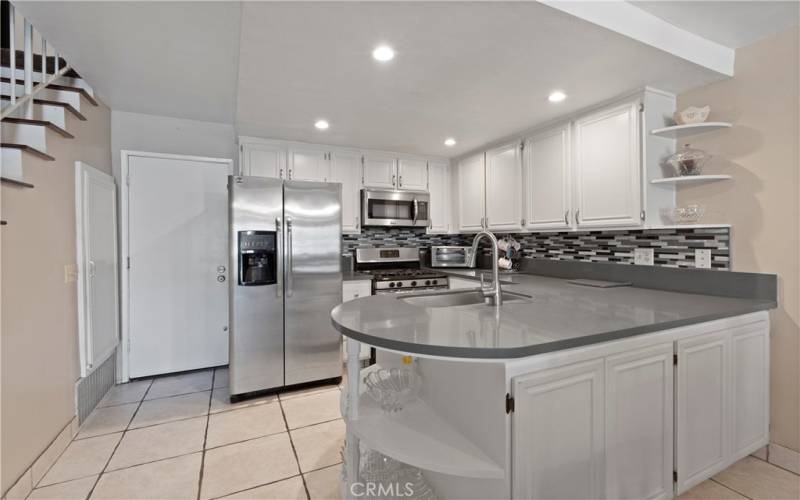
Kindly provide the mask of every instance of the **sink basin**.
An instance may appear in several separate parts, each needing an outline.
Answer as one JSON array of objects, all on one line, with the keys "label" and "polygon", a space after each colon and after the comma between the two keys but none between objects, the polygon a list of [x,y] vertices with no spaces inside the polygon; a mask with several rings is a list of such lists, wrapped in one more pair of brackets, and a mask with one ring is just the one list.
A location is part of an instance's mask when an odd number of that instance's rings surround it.
[{"label": "sink basin", "polygon": [[[399,299],[416,306],[433,308],[442,307],[451,307],[484,304],[485,302],[483,295],[478,290],[456,290],[453,291],[419,294],[411,296],[398,296]],[[503,303],[519,301],[529,301],[533,298],[523,294],[508,292],[502,292]]]}]

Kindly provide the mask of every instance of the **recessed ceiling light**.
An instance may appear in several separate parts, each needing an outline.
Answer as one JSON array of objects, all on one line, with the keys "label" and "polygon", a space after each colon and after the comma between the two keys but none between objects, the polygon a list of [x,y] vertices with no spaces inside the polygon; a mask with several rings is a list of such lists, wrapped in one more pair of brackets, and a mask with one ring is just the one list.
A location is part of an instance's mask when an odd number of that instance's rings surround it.
[{"label": "recessed ceiling light", "polygon": [[389,61],[393,59],[395,55],[394,49],[387,45],[380,45],[373,50],[372,55],[374,59],[381,62],[385,62]]},{"label": "recessed ceiling light", "polygon": [[567,96],[564,92],[560,91],[554,91],[548,96],[548,100],[551,102],[561,102],[565,100]]},{"label": "recessed ceiling light", "polygon": [[456,144],[456,140],[453,138],[448,138],[444,141],[444,145],[451,147],[455,145]]},{"label": "recessed ceiling light", "polygon": [[325,130],[329,128],[329,122],[323,119],[321,119],[316,121],[314,125],[317,129],[321,130]]}]

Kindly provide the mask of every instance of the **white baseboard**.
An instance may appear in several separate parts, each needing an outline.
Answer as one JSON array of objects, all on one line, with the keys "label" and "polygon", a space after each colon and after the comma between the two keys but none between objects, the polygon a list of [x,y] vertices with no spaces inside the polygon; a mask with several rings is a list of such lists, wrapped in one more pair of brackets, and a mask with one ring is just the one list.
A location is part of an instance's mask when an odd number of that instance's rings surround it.
[{"label": "white baseboard", "polygon": [[800,474],[800,452],[772,443],[770,443],[768,453],[768,462],[769,462],[777,466],[790,471],[796,474]]}]

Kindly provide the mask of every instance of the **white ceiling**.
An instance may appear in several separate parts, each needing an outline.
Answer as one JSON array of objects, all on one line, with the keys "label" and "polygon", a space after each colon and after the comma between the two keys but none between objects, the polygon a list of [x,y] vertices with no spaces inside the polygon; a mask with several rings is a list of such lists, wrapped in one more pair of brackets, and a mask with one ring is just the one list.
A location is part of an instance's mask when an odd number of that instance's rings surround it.
[{"label": "white ceiling", "polygon": [[797,25],[800,20],[800,2],[795,0],[773,1],[653,1],[631,1],[636,6],[676,26],[731,48],[739,48]]},{"label": "white ceiling", "polygon": [[[721,74],[676,55],[537,2],[29,2],[17,0],[18,7],[49,37],[113,109],[176,117],[236,124],[240,134],[427,154],[452,157],[556,117],[645,85],[677,92],[723,78]],[[695,34],[694,15],[678,16],[676,12],[697,12],[694,2],[662,2],[672,5],[672,11],[655,5],[636,5]],[[722,17],[724,29],[706,18],[706,32],[756,33],[742,27],[742,19],[756,15],[748,9],[732,8]],[[383,41],[397,49],[397,58],[383,66],[370,58],[372,48]],[[570,96],[564,103],[553,105],[546,100],[548,93],[558,87]],[[758,22],[761,34],[785,23],[773,16]],[[329,120],[332,128],[322,133],[312,127],[317,117]],[[455,148],[446,148],[441,142],[450,135],[459,141]]]}]

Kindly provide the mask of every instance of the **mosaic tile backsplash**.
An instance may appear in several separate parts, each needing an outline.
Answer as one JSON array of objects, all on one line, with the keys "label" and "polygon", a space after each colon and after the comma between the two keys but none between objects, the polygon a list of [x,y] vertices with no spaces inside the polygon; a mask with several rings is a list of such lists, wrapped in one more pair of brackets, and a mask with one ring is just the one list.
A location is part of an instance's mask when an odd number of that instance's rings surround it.
[{"label": "mosaic tile backsplash", "polygon": [[[679,228],[673,229],[620,230],[537,233],[511,233],[513,237],[521,243],[523,258],[562,260],[576,260],[592,262],[608,262],[626,264],[634,264],[634,248],[654,248],[655,265],[682,268],[694,268],[695,248],[707,248],[711,250],[712,269],[730,270],[730,228]],[[348,253],[359,247],[458,245],[471,245],[473,235],[426,235],[424,229],[367,228],[354,235],[342,235],[342,253]],[[507,235],[498,233],[498,237]]]}]

